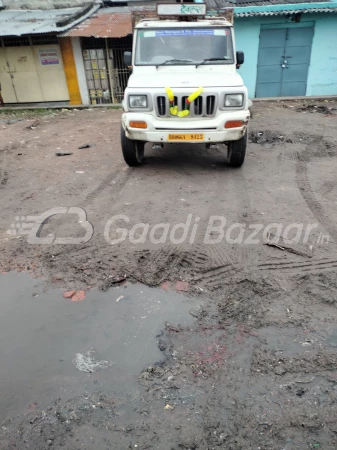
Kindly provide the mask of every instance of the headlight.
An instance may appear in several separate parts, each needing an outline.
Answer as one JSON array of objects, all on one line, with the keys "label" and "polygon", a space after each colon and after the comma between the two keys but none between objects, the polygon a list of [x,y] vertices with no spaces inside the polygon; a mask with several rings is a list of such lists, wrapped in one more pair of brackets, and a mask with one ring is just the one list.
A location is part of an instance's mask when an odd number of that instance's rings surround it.
[{"label": "headlight", "polygon": [[129,98],[129,104],[130,108],[145,108],[148,106],[147,97],[146,95],[130,95]]},{"label": "headlight", "polygon": [[243,94],[227,94],[225,97],[225,106],[228,107],[239,107],[243,105]]}]

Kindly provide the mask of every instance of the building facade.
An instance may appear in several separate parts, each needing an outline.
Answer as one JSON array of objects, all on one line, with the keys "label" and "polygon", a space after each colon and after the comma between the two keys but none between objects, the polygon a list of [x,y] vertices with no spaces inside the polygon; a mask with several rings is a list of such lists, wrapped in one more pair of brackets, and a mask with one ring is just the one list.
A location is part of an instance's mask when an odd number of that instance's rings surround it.
[{"label": "building facade", "polygon": [[245,62],[240,69],[240,73],[248,89],[250,98],[259,97],[306,96],[322,96],[337,95],[337,3],[330,2],[305,4],[259,6],[251,7],[235,7],[235,31],[237,48],[245,52]]},{"label": "building facade", "polygon": [[0,81],[2,96],[5,104],[59,102],[74,104],[81,104],[82,100],[79,91],[76,68],[71,39],[59,39],[58,33],[65,31],[90,16],[99,9],[100,4],[91,3],[73,8],[64,8],[48,10],[4,9],[0,12]]},{"label": "building facade", "polygon": [[[123,63],[123,52],[132,50],[132,38],[133,22],[143,17],[155,14],[155,2],[117,2],[123,6],[104,7],[100,1],[76,0],[72,7],[67,7],[73,2],[65,0],[31,0],[34,7],[42,5],[53,9],[15,10],[18,0],[0,0],[0,8],[5,3],[12,8],[0,10],[0,85],[5,104],[53,102],[76,105],[105,104],[120,104],[131,71]],[[210,13],[230,13],[232,18],[234,5],[234,25],[237,49],[245,52],[245,63],[238,69],[248,89],[250,98],[264,97],[313,96],[337,95],[337,2],[278,3],[285,0],[268,0],[248,5],[241,0],[236,5],[223,0],[206,0]]]}]

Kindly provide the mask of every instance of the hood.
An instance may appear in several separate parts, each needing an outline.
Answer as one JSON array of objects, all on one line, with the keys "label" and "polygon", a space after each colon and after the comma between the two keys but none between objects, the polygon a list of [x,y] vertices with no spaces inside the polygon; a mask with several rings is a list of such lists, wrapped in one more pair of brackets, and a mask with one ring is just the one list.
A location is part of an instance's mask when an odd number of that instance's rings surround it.
[{"label": "hood", "polygon": [[196,69],[192,71],[163,71],[160,69],[150,73],[133,73],[130,77],[128,83],[128,88],[140,88],[144,89],[149,88],[162,88],[168,86],[172,88],[197,88],[201,86],[205,88],[220,87],[236,87],[243,86],[243,82],[241,76],[235,72],[222,72],[218,71],[214,72],[210,70],[204,71],[201,69]]}]

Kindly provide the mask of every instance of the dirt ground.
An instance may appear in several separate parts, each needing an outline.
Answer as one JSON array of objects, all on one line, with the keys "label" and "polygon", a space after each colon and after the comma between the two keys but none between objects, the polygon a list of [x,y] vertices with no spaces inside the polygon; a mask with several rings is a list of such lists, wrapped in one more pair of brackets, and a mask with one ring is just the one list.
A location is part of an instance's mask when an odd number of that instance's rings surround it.
[{"label": "dirt ground", "polygon": [[[69,399],[57,399],[48,406],[34,407],[33,412],[6,417],[0,430],[0,450],[61,448],[68,449],[124,449],[189,450],[234,449],[288,450],[317,448],[337,450],[337,181],[337,101],[305,102],[255,102],[249,130],[249,141],[245,165],[239,169],[230,168],[226,162],[226,147],[206,149],[204,145],[173,145],[157,151],[146,145],[145,166],[130,169],[124,162],[119,143],[121,111],[105,109],[50,111],[46,114],[0,114],[0,270],[5,278],[10,271],[24,272],[45,282],[45,289],[82,290],[87,294],[95,289],[106,291],[122,283],[140,282],[157,291],[181,291],[202,305],[190,310],[193,325],[163,322],[157,340],[163,359],[143,368],[138,377],[141,398],[130,414],[120,416],[121,399],[107,391],[94,390]],[[82,208],[93,228],[92,239],[78,244],[28,243],[24,225],[52,208]],[[39,229],[37,237],[83,237],[85,232],[77,214],[61,212],[48,218]],[[156,224],[169,224],[169,228],[191,221],[187,239],[180,243],[160,240],[159,230],[153,232],[159,243],[154,243],[150,232]],[[119,215],[127,216],[117,224],[129,230],[137,223],[149,224],[149,233],[141,240],[144,227],[117,244],[111,241],[119,236],[113,223],[107,228],[107,221]],[[282,240],[275,246],[271,240],[276,229],[272,224],[290,228],[288,238],[295,238],[298,230],[308,230],[307,239],[289,243]],[[225,237],[209,244],[204,236],[217,240],[219,233],[208,228],[212,215],[226,218]],[[238,243],[239,229],[244,229],[244,240]],[[56,157],[57,152],[73,154]],[[90,408],[93,403],[101,407]]]}]

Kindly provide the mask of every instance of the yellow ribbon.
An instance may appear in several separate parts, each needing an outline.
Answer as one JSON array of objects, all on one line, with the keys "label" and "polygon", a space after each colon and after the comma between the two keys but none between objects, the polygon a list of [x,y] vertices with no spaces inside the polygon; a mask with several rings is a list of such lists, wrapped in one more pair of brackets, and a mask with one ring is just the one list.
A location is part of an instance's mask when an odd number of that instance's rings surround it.
[{"label": "yellow ribbon", "polygon": [[[171,115],[180,117],[180,118],[188,116],[190,113],[189,107],[181,111],[178,111],[178,106],[174,104],[174,95],[172,90],[170,87],[166,87],[165,90],[167,94],[170,104],[170,113]],[[187,98],[187,104],[189,105],[197,98],[198,98],[203,91],[203,87],[199,87],[198,89]]]}]

